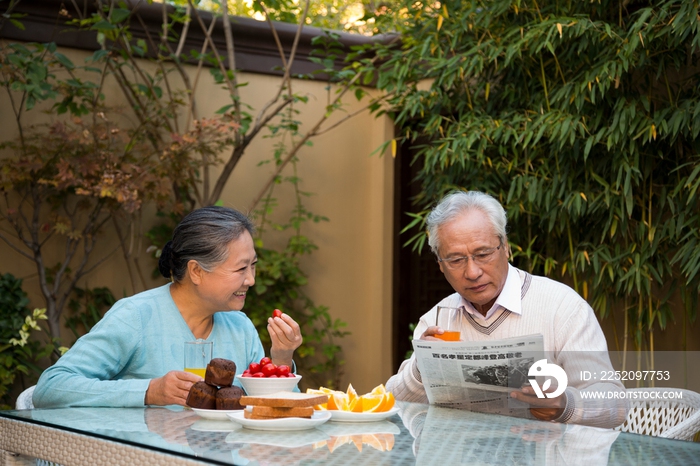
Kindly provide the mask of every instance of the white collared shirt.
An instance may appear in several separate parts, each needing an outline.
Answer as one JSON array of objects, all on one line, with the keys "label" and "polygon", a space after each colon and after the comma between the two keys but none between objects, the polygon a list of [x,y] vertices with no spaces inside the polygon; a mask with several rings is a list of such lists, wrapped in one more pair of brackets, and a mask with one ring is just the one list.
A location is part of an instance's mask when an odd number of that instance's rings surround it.
[{"label": "white collared shirt", "polygon": [[488,311],[485,316],[478,312],[473,305],[462,297],[461,300],[461,305],[473,316],[484,321],[488,319],[498,310],[502,307],[513,313],[520,315],[522,314],[521,299],[521,283],[519,274],[516,268],[508,263],[508,274],[502,290],[493,305]]}]

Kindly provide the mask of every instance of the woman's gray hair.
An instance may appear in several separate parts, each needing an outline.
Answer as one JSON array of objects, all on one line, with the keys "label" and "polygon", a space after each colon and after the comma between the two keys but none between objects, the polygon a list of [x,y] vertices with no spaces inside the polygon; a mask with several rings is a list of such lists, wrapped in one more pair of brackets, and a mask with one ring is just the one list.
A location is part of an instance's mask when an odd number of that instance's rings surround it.
[{"label": "woman's gray hair", "polygon": [[217,265],[225,261],[228,257],[228,246],[230,242],[237,239],[247,230],[252,236],[255,230],[253,224],[247,216],[233,209],[219,206],[209,206],[192,211],[178,224],[173,233],[173,239],[164,246],[159,261],[159,270],[163,276],[177,282],[184,278],[189,260],[196,260],[205,271],[210,271]]},{"label": "woman's gray hair", "polygon": [[429,214],[426,219],[428,234],[428,243],[433,253],[437,255],[439,246],[438,229],[444,224],[453,220],[462,213],[473,209],[477,209],[483,212],[488,218],[493,226],[495,231],[502,243],[506,238],[507,216],[503,207],[495,198],[488,194],[477,191],[453,191],[444,197]]}]

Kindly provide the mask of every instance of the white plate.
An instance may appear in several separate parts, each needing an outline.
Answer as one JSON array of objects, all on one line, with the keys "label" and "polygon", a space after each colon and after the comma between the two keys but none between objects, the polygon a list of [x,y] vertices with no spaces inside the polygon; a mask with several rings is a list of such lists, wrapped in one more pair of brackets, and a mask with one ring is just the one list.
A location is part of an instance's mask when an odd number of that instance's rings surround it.
[{"label": "white plate", "polygon": [[236,411],[228,414],[229,419],[234,422],[238,423],[249,429],[271,431],[283,431],[304,430],[313,428],[326,422],[332,417],[329,411],[315,411],[311,418],[298,418],[294,417],[277,419],[246,419],[242,411]]},{"label": "white plate", "polygon": [[242,412],[242,410],[218,410],[195,408],[190,408],[198,415],[203,418],[213,420],[229,420],[227,414],[231,413]]},{"label": "white plate", "polygon": [[326,411],[331,414],[331,421],[342,422],[374,422],[383,420],[388,418],[399,412],[399,407],[393,407],[388,411],[376,413],[360,413],[344,411],[332,410]]}]

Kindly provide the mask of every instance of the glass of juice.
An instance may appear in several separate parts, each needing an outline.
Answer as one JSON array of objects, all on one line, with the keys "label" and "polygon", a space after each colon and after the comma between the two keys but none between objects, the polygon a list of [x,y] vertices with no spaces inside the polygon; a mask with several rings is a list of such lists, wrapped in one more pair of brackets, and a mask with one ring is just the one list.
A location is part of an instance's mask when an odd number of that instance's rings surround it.
[{"label": "glass of juice", "polygon": [[444,330],[444,333],[440,335],[436,334],[432,336],[447,341],[460,341],[461,312],[461,308],[455,307],[437,306],[436,325]]},{"label": "glass of juice", "polygon": [[184,349],[184,370],[200,376],[203,378],[205,377],[206,367],[212,358],[213,342],[207,341],[202,339],[198,339],[194,341],[185,342]]}]

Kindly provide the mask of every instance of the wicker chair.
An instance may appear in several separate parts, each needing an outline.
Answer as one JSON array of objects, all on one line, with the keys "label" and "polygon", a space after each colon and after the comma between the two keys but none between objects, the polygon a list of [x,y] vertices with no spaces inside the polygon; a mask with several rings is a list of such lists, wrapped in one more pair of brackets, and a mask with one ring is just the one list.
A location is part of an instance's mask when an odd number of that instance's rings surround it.
[{"label": "wicker chair", "polygon": [[35,385],[26,389],[17,397],[15,409],[19,410],[28,409],[34,409],[33,401],[32,399],[34,390],[36,386]]},{"label": "wicker chair", "polygon": [[[638,388],[636,389],[628,389],[628,392],[639,392],[637,400],[630,395],[630,409],[626,421],[615,429],[620,431],[683,440],[693,440],[694,435],[700,430],[700,394],[689,390],[670,388]],[[661,398],[664,392],[682,392],[682,398]],[[644,398],[645,393],[655,392],[659,394],[659,398]]]}]

